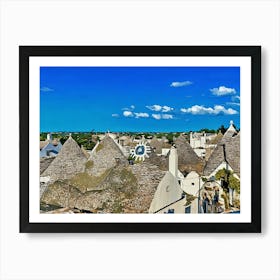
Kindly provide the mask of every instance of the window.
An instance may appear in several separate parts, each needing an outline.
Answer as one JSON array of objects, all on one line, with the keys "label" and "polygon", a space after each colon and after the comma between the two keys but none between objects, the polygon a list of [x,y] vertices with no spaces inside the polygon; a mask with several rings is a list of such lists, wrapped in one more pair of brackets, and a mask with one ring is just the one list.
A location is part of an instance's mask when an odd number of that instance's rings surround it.
[{"label": "window", "polygon": [[191,213],[191,206],[190,205],[185,208],[185,213]]}]

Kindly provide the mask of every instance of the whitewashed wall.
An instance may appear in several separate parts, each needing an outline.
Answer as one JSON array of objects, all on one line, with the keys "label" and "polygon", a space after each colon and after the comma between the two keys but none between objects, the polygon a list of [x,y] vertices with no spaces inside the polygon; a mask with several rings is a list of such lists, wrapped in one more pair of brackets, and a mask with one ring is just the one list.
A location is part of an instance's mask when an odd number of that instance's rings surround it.
[{"label": "whitewashed wall", "polygon": [[[159,0],[143,1],[63,1],[1,0],[0,5],[0,68],[1,75],[0,90],[1,151],[0,199],[0,280],[13,279],[68,279],[243,279],[280,279],[279,263],[280,235],[279,183],[275,183],[275,178],[279,172],[279,145],[275,144],[274,139],[279,139],[279,68],[280,6],[278,0],[217,0],[163,1]],[[263,234],[82,234],[19,234],[18,147],[18,45],[248,45],[254,44],[263,46],[262,72],[262,82],[263,98],[262,102],[263,146],[262,160],[263,172],[262,180],[263,220]],[[230,258],[234,260],[234,270],[227,258],[219,258],[218,269],[214,269],[211,261],[202,264],[205,243],[209,244],[213,243],[218,252],[224,252],[226,248],[233,248],[234,252],[230,251]]]}]

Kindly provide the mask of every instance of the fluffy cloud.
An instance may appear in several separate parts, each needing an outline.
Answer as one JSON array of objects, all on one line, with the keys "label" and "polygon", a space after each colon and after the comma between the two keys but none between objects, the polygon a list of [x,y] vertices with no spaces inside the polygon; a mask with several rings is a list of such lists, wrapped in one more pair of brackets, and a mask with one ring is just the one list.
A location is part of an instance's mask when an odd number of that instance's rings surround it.
[{"label": "fluffy cloud", "polygon": [[48,87],[42,87],[39,89],[43,92],[51,92],[55,90]]},{"label": "fluffy cloud", "polygon": [[161,111],[162,107],[163,106],[157,105],[153,105],[151,106],[147,106],[145,107],[153,111]]},{"label": "fluffy cloud", "polygon": [[220,86],[219,88],[213,88],[209,90],[214,94],[212,95],[221,96],[222,96],[234,94],[236,93],[236,90],[233,88],[228,88],[224,86]]},{"label": "fluffy cloud", "polygon": [[182,87],[191,85],[193,83],[190,81],[184,81],[180,82],[176,81],[177,82],[172,82],[170,85],[170,87]]},{"label": "fluffy cloud", "polygon": [[151,109],[149,110],[160,112],[164,112],[164,113],[172,111],[174,108],[164,105],[165,106],[157,105],[153,105],[151,106],[146,106],[146,108]]},{"label": "fluffy cloud", "polygon": [[138,112],[140,113],[128,111],[124,111],[123,114],[124,117],[134,117],[138,119],[139,118],[147,118],[150,116],[148,115],[150,114],[146,113]]},{"label": "fluffy cloud", "polygon": [[124,111],[123,114],[123,116],[128,117],[133,117],[133,113],[130,111]]},{"label": "fluffy cloud", "polygon": [[173,108],[168,106],[163,106],[162,108],[162,112],[169,112],[173,110]]},{"label": "fluffy cloud", "polygon": [[119,114],[112,114],[112,117],[117,117],[115,118],[119,117]]},{"label": "fluffy cloud", "polygon": [[207,114],[212,115],[216,115],[220,114],[231,115],[238,114],[238,111],[235,110],[231,108],[226,109],[224,106],[219,105],[215,105],[214,108],[201,106],[199,105],[195,105],[189,108],[182,108],[179,110],[183,113],[187,113],[195,115],[203,115]]},{"label": "fluffy cloud", "polygon": [[149,116],[149,114],[148,113],[144,113],[140,112],[141,113],[134,113],[136,119],[137,118],[148,118]]},{"label": "fluffy cloud", "polygon": [[[151,117],[157,120],[164,119],[173,119],[173,115],[166,113],[173,110],[174,109],[168,106],[153,105],[151,106],[145,106],[148,108],[153,111],[157,112],[159,112],[151,115],[149,113],[143,112],[134,112],[131,110],[127,110],[123,111],[123,115],[124,117],[137,118],[135,119],[143,118],[147,118]],[[112,114],[113,117],[117,117],[120,115],[116,114]]]},{"label": "fluffy cloud", "polygon": [[161,114],[152,114],[152,117],[157,120],[160,120],[161,118]]},{"label": "fluffy cloud", "polygon": [[162,114],[162,119],[173,119],[173,115],[169,114]]},{"label": "fluffy cloud", "polygon": [[173,119],[173,115],[169,114],[152,114],[152,117],[157,120],[164,119]]}]

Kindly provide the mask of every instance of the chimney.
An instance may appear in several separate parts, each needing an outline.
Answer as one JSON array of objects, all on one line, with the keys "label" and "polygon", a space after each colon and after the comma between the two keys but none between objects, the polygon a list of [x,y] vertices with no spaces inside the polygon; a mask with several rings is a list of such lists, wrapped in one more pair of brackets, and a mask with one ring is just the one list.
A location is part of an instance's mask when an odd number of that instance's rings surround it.
[{"label": "chimney", "polygon": [[176,179],[178,176],[178,157],[177,150],[176,148],[172,146],[170,150],[169,161],[169,171]]},{"label": "chimney", "polygon": [[193,134],[191,130],[190,135],[190,145],[193,149],[194,148],[193,141]]}]

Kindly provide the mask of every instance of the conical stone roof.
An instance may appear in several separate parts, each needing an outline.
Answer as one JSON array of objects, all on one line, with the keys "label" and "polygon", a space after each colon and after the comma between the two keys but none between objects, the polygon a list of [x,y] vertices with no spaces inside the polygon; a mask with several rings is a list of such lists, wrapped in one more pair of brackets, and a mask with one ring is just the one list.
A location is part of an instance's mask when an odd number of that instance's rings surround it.
[{"label": "conical stone roof", "polygon": [[161,154],[163,145],[163,141],[160,141],[154,136],[150,143],[150,146],[154,149],[155,153],[160,154]]},{"label": "conical stone roof", "polygon": [[218,143],[216,147],[206,163],[204,170],[204,175],[209,176],[221,163],[225,161],[223,147],[225,144],[226,159],[233,170],[239,177],[240,175],[240,133],[238,133],[235,129],[232,124],[231,124],[229,128],[226,132],[223,137]]},{"label": "conical stone roof", "polygon": [[148,213],[148,211],[157,188],[160,182],[166,173],[160,170],[154,165],[144,162],[139,164],[125,166],[123,165],[119,165],[111,169],[107,176],[98,185],[94,186],[96,191],[91,191],[81,192],[79,188],[71,184],[71,180],[67,181],[59,180],[50,185],[41,198],[41,202],[48,204],[52,204],[64,207],[74,208],[94,212],[100,211],[103,213]]},{"label": "conical stone roof", "polygon": [[180,135],[175,142],[178,154],[178,167],[180,171],[184,174],[184,173],[188,173],[192,171],[197,171],[195,172],[201,173],[203,169],[203,164],[204,166],[203,160],[197,156],[197,155],[191,147],[183,135]]},{"label": "conical stone roof", "polygon": [[42,174],[41,176],[50,176],[52,180],[61,179],[68,179],[77,173],[84,172],[85,168],[85,163],[87,159],[81,149],[73,138],[70,136],[64,144],[56,158],[54,159],[48,167]]},{"label": "conical stone roof", "polygon": [[217,144],[223,137],[223,135],[220,130],[219,132],[215,138],[211,141],[210,140],[210,144]]},{"label": "conical stone roof", "polygon": [[153,151],[149,154],[149,158],[145,159],[145,162],[150,163],[159,167],[160,171],[161,170],[167,171],[168,169],[168,156],[164,156],[164,155],[159,156]]},{"label": "conical stone roof", "polygon": [[115,141],[107,134],[93,151],[89,159],[90,164],[88,165],[91,166],[87,171],[90,175],[98,176],[102,174],[107,170],[115,166],[120,163],[127,164],[128,164],[128,162],[121,149]]}]

